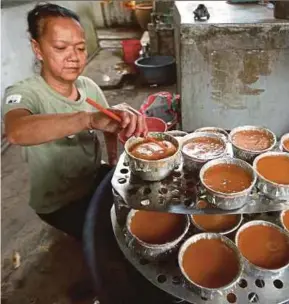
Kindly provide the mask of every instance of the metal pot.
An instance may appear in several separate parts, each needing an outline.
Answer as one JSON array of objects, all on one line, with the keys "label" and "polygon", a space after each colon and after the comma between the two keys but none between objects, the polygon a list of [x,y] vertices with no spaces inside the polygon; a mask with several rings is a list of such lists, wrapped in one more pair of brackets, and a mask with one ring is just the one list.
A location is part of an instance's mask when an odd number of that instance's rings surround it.
[{"label": "metal pot", "polygon": [[167,177],[179,164],[180,146],[178,140],[172,136],[164,133],[155,132],[151,132],[147,136],[168,141],[172,143],[177,149],[176,153],[169,157],[163,159],[157,160],[145,160],[134,157],[130,152],[130,148],[134,145],[143,141],[143,138],[130,137],[125,144],[125,151],[127,155],[129,163],[129,167],[133,174],[145,181],[160,181]]},{"label": "metal pot", "polygon": [[[227,156],[228,150],[227,143],[224,137],[218,134],[206,132],[196,132],[187,135],[183,137],[182,142],[182,148],[181,150],[184,162],[184,165],[185,169],[191,172],[196,172],[198,173],[204,164],[213,159],[214,159]],[[220,140],[223,144],[224,145],[224,149],[223,153],[213,157],[204,159],[196,158],[193,157],[187,154],[183,151],[184,146],[192,140],[193,139],[198,138],[200,137],[204,137],[216,139]]]},{"label": "metal pot", "polygon": [[189,229],[190,223],[189,219],[187,215],[183,215],[185,219],[186,223],[183,231],[181,235],[174,240],[170,242],[163,244],[150,244],[140,240],[137,236],[133,234],[130,228],[131,222],[136,213],[141,211],[132,209],[129,213],[127,217],[126,226],[126,240],[128,247],[135,251],[138,254],[150,261],[154,261],[164,259],[173,252],[177,250],[180,243],[185,237]]},{"label": "metal pot", "polygon": [[224,129],[216,127],[201,127],[203,128],[199,128],[194,131],[195,132],[202,132],[215,133],[224,135],[227,140],[229,136],[229,133]]},{"label": "metal pot", "polygon": [[[195,215],[192,215],[190,216],[192,224],[201,232],[214,233],[218,233],[222,235],[228,235],[232,233],[237,230],[240,226],[243,220],[243,216],[242,214],[238,214],[239,219],[235,226],[231,228],[228,230],[220,232],[215,232],[207,230],[202,227],[197,223],[195,219]],[[201,216],[206,216],[210,217],[211,216],[216,216],[216,214],[214,215],[210,215],[206,214],[208,215],[203,215]],[[224,214],[221,216],[229,216]],[[211,205],[211,207],[216,207],[213,205]],[[198,208],[198,203],[197,206]]]},{"label": "metal pot", "polygon": [[272,199],[276,199],[281,201],[285,200],[283,201],[289,200],[289,187],[288,183],[287,185],[278,184],[265,178],[258,172],[257,168],[257,164],[259,160],[265,157],[272,156],[284,156],[289,158],[289,154],[285,152],[268,152],[260,155],[254,160],[253,167],[257,174],[258,175],[257,186],[260,191]]},{"label": "metal pot", "polygon": [[[280,275],[282,271],[286,269],[289,265],[289,260],[287,264],[280,268],[276,269],[267,269],[257,266],[253,264],[248,260],[244,257],[243,256],[244,261],[245,269],[251,274],[257,277],[260,276],[265,276]],[[277,225],[273,224],[273,223],[261,220],[254,220],[256,221],[251,221],[241,226],[239,230],[237,232],[235,238],[235,242],[238,248],[238,246],[240,233],[246,229],[247,228],[252,226],[261,225],[267,226],[275,228],[279,231],[284,234],[288,237],[288,243],[289,241],[289,233],[288,233]]]},{"label": "metal pot", "polygon": [[[257,126],[243,126],[235,128],[230,132],[229,137],[229,139],[232,144],[235,157],[246,161],[252,164],[253,160],[260,154],[271,150],[275,147],[277,142],[275,134],[273,132],[266,128]],[[239,147],[234,144],[233,138],[235,134],[241,131],[249,131],[252,130],[250,131],[257,130],[263,131],[267,134],[272,138],[272,143],[270,147],[266,149],[258,151],[254,151],[245,149]]]},{"label": "metal pot", "polygon": [[[209,299],[213,297],[217,294],[221,295],[225,292],[233,287],[238,281],[243,271],[244,266],[243,265],[243,260],[235,244],[231,240],[226,237],[216,233],[201,233],[193,236],[186,240],[181,247],[179,251],[178,258],[178,263],[180,268],[183,275],[192,287],[202,296]],[[202,239],[219,239],[225,243],[229,247],[233,250],[238,258],[239,262],[239,271],[235,278],[227,285],[220,288],[209,288],[201,286],[190,279],[187,275],[183,267],[183,257],[186,250],[190,245]],[[223,266],[226,267],[226,265]]]},{"label": "metal pot", "polygon": [[[239,209],[245,205],[252,189],[256,182],[257,178],[256,174],[253,169],[248,163],[244,161],[239,159],[229,158],[223,158],[219,159],[213,160],[204,165],[200,172],[200,179],[201,183],[207,192],[207,198],[209,202],[222,209],[227,210]],[[212,167],[221,164],[232,164],[237,165],[241,167],[251,174],[252,180],[251,185],[246,189],[242,191],[235,193],[224,193],[216,191],[207,186],[204,180],[204,175],[207,170]]]}]

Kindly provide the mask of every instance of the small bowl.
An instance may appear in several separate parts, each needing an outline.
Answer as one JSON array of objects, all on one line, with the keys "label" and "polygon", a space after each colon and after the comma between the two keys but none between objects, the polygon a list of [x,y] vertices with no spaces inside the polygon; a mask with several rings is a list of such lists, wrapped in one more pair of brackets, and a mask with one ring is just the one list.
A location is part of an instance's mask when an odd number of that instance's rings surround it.
[{"label": "small bowl", "polygon": [[289,227],[286,227],[284,223],[283,217],[284,217],[286,212],[289,213],[289,209],[287,210],[283,210],[280,214],[280,221],[283,228],[283,229],[289,233]]},{"label": "small bowl", "polygon": [[[252,190],[257,180],[257,176],[251,165],[244,161],[239,159],[229,158],[222,158],[220,159],[212,160],[203,166],[200,172],[200,179],[201,183],[207,192],[207,198],[209,202],[221,209],[228,210],[232,210],[241,208],[245,205]],[[204,175],[207,170],[212,167],[221,164],[234,164],[239,166],[243,168],[250,173],[252,178],[251,185],[246,189],[242,191],[234,193],[224,193],[216,191],[207,186],[204,180]]]},{"label": "small bowl", "polygon": [[136,210],[132,209],[129,213],[127,217],[126,224],[126,232],[127,230],[126,239],[129,247],[137,253],[150,261],[154,261],[159,260],[166,259],[168,255],[177,250],[180,243],[185,237],[188,232],[190,225],[189,219],[187,215],[183,215],[185,222],[184,228],[182,233],[174,240],[170,242],[163,244],[150,244],[140,239],[134,234],[132,232],[130,228],[131,221],[137,212],[141,212],[140,210]]},{"label": "small bowl", "polygon": [[289,153],[289,146],[288,148],[286,147],[285,147],[284,143],[285,145],[285,141],[288,141],[289,143],[289,133],[284,134],[281,138],[280,143],[280,147],[281,151]]},{"label": "small bowl", "polygon": [[[217,134],[205,132],[194,132],[183,137],[182,144],[182,148],[181,150],[184,162],[184,166],[187,171],[198,173],[203,166],[204,164],[213,159],[215,159],[220,158],[225,156],[227,152],[227,143],[225,139],[222,135],[215,133]],[[224,147],[224,151],[218,155],[214,156],[204,159],[193,157],[187,154],[183,151],[184,146],[192,140],[200,137],[203,138],[203,137],[215,139],[219,140],[223,145]]]},{"label": "small bowl", "polygon": [[[260,267],[252,263],[247,259],[242,255],[241,251],[240,250],[240,254],[243,256],[245,268],[249,273],[255,276],[265,276],[280,275],[282,271],[283,271],[288,268],[289,264],[289,260],[286,265],[277,269],[268,269]],[[235,239],[235,243],[238,248],[239,237],[242,232],[243,231],[247,228],[251,227],[252,226],[257,226],[262,225],[272,227],[276,229],[283,234],[285,234],[288,238],[288,243],[289,241],[289,233],[288,233],[283,229],[277,225],[273,224],[273,223],[261,220],[256,220],[248,222],[240,227],[236,234]]]},{"label": "small bowl", "polygon": [[[257,126],[242,126],[240,127],[235,128],[230,132],[229,136],[229,140],[232,144],[235,157],[246,161],[250,163],[252,163],[255,158],[262,153],[272,150],[276,145],[277,142],[275,134],[273,132],[266,128]],[[241,131],[257,131],[255,130],[265,132],[267,135],[271,137],[272,143],[270,147],[266,149],[262,150],[254,151],[243,148],[240,147],[235,145],[234,142],[233,138],[235,134]]]},{"label": "small bowl", "polygon": [[[234,286],[238,281],[243,271],[244,266],[243,265],[243,259],[236,246],[230,239],[220,234],[214,233],[201,233],[193,236],[189,238],[184,242],[180,248],[178,256],[178,263],[181,271],[183,275],[191,286],[202,296],[210,299],[216,295],[221,295],[228,290],[234,287]],[[218,239],[222,241],[235,252],[239,263],[239,270],[237,274],[233,280],[228,284],[220,288],[210,288],[202,286],[195,282],[190,279],[183,267],[183,259],[185,252],[190,245],[204,239]],[[226,265],[223,266],[226,267]]]},{"label": "small bowl", "polygon": [[[240,226],[243,220],[243,215],[241,214],[235,214],[237,215],[239,219],[238,220],[234,226],[227,230],[219,231],[211,231],[206,229],[198,224],[195,218],[195,216],[205,216],[209,218],[218,215],[216,214],[203,214],[199,215],[191,215],[191,221],[194,226],[200,231],[203,232],[214,233],[218,233],[222,235],[228,235],[232,233],[237,230]],[[197,209],[198,207],[198,206],[201,201],[200,200],[197,204]],[[215,208],[214,204],[209,207],[214,208]],[[222,214],[222,216],[229,216],[231,215],[226,215]],[[207,206],[208,205],[210,204],[206,202]]]},{"label": "small bowl", "polygon": [[253,163],[253,167],[258,177],[257,184],[257,188],[263,193],[267,196],[272,199],[276,199],[282,201],[284,201],[289,200],[289,184],[284,184],[286,185],[276,183],[267,179],[260,174],[257,169],[257,164],[259,160],[265,157],[272,156],[285,156],[289,158],[289,154],[285,152],[267,152],[260,155],[256,158],[255,159]]},{"label": "small bowl", "polygon": [[165,140],[171,142],[176,148],[176,153],[166,158],[158,160],[145,160],[137,158],[130,153],[130,148],[134,145],[143,141],[143,138],[137,137],[132,137],[127,140],[125,144],[125,151],[127,155],[128,160],[130,169],[134,175],[145,181],[160,181],[164,179],[179,165],[180,145],[177,139],[170,135],[164,133],[156,132],[148,133],[148,136],[153,138]]}]

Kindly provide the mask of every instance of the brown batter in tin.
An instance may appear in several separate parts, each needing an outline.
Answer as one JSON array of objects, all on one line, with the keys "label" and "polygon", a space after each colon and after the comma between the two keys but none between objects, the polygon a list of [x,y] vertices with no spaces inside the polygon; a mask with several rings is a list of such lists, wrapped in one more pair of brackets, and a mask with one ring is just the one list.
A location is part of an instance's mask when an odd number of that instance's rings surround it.
[{"label": "brown batter in tin", "polygon": [[148,139],[144,139],[141,143],[138,143],[134,145],[130,148],[130,152],[134,157],[145,160],[158,160],[166,158],[176,153],[177,149],[171,142],[162,140],[154,139],[153,142],[150,138],[146,138]]},{"label": "brown batter in tin", "polygon": [[251,174],[241,167],[237,165],[233,164],[220,164],[213,166],[206,170],[204,174],[204,178],[203,178],[205,185],[212,189],[212,190],[224,193],[235,193],[240,192],[250,187],[252,180]]},{"label": "brown batter in tin", "polygon": [[222,154],[225,150],[225,146],[222,141],[216,138],[204,137],[199,137],[191,140],[186,144],[185,144],[183,148],[183,152],[191,157],[199,159],[210,159],[215,158]]},{"label": "brown batter in tin", "polygon": [[282,267],[286,265],[289,261],[289,238],[284,234],[277,230],[276,228],[262,225],[257,225],[255,226],[251,226],[245,229],[240,234],[238,240],[238,246],[243,256],[253,264],[262,268],[269,269],[277,269]]},{"label": "brown batter in tin", "polygon": [[288,157],[281,155],[272,156],[274,155],[270,156],[267,156],[260,159],[257,163],[257,169],[258,173],[268,180],[274,182],[278,184],[289,185],[289,157]]},{"label": "brown batter in tin", "polygon": [[287,230],[289,231],[289,211],[288,209],[285,213],[284,211],[284,214],[282,218],[283,219],[283,223]]},{"label": "brown batter in tin", "polygon": [[[228,231],[232,229],[239,223],[240,219],[240,215],[235,214],[229,215],[215,214],[213,215],[192,215],[192,217],[194,221],[203,231],[210,232],[214,232],[218,233]],[[204,208],[208,206],[208,203],[204,201],[199,201],[197,207],[200,208]]]},{"label": "brown batter in tin", "polygon": [[232,141],[234,145],[242,149],[248,150],[251,151],[263,151],[271,147],[273,140],[272,136],[266,132],[261,130],[243,130],[245,131],[240,131],[235,133],[232,138]]},{"label": "brown batter in tin", "polygon": [[232,282],[239,272],[239,263],[237,255],[231,248],[222,241],[218,239],[201,239],[195,243],[191,244],[186,250],[183,256],[183,260],[182,265],[185,272],[192,281],[203,287],[212,288],[220,288]]},{"label": "brown batter in tin", "polygon": [[186,217],[182,215],[169,213],[164,213],[148,211],[137,211],[133,217],[130,226],[131,232],[137,237],[141,240],[147,243],[152,244],[164,244],[173,241],[179,237],[183,232],[185,228],[186,222]]}]

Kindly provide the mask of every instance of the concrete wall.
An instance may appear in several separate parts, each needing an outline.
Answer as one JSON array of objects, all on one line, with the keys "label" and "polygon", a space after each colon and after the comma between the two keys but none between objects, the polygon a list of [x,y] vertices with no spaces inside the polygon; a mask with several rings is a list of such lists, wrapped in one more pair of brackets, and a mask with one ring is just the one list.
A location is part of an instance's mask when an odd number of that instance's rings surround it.
[{"label": "concrete wall", "polygon": [[197,4],[190,2],[186,3],[180,2],[179,8],[181,19],[179,39],[180,43],[180,85],[182,100],[182,117],[183,129],[189,131],[206,126],[216,126],[228,129],[241,125],[263,125],[273,130],[278,136],[289,131],[289,108],[288,104],[289,88],[289,22],[273,19],[273,12],[261,6],[234,6],[223,3],[210,4],[209,10],[211,17],[207,23],[194,22],[192,12]]}]

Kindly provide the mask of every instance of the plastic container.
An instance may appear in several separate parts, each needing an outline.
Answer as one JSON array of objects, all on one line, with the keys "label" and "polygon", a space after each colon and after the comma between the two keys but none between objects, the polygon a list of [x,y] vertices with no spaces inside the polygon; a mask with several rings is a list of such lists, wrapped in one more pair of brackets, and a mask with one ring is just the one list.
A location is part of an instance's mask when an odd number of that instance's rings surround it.
[{"label": "plastic container", "polygon": [[[155,117],[146,117],[146,121],[149,133],[150,132],[166,132],[167,130],[167,125],[162,119]],[[120,131],[119,138],[120,141],[123,145],[127,140],[128,138],[125,137],[124,131],[122,131],[121,133]]]},{"label": "plastic container", "polygon": [[123,58],[124,62],[131,66],[131,68],[134,70],[132,71],[136,71],[135,66],[135,61],[139,58],[139,54],[141,49],[141,45],[140,40],[130,39],[128,40],[123,40],[122,42],[123,54]]}]

